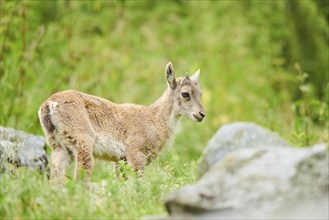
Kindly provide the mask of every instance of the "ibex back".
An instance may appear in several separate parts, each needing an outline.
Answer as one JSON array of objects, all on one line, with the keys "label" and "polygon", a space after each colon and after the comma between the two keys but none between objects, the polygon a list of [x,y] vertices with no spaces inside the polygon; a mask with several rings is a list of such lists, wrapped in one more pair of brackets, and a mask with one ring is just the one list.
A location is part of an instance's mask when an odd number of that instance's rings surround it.
[{"label": "ibex back", "polygon": [[40,107],[38,114],[46,139],[52,150],[51,159],[51,179],[61,182],[64,180],[66,171],[72,161],[75,161],[74,180],[78,177],[78,170],[83,169],[86,173],[86,179],[89,183],[93,169],[95,157],[117,162],[124,158],[133,169],[142,173],[145,165],[149,163],[160,151],[173,132],[175,126],[182,115],[200,123],[206,115],[200,102],[201,92],[198,81],[200,70],[190,77],[188,75],[176,79],[172,64],[169,62],[165,69],[168,87],[161,97],[149,106],[144,106],[132,104],[117,104],[102,98],[71,90],[55,93]]}]

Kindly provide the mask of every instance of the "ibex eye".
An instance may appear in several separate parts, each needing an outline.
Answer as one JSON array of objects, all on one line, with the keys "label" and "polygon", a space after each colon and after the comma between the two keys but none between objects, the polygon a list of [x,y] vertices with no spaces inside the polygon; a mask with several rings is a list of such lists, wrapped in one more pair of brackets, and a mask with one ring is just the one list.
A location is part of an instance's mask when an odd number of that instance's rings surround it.
[{"label": "ibex eye", "polygon": [[182,93],[182,97],[187,98],[191,97],[189,96],[191,95],[187,92],[182,92],[181,95]]}]

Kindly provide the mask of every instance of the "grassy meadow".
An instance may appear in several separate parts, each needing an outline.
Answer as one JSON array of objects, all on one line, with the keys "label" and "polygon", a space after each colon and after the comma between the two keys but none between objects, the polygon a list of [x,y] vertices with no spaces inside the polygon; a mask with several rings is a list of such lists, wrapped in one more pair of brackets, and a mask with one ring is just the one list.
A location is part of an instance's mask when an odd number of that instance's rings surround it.
[{"label": "grassy meadow", "polygon": [[119,1],[76,1],[72,0],[46,1],[4,1],[0,2],[1,13],[0,96],[0,125],[42,135],[36,112],[44,100],[57,91],[73,89],[103,97],[118,103],[134,103],[149,105],[159,97],[167,87],[164,70],[168,60],[173,63],[177,76],[182,76],[187,72],[191,74],[201,68],[200,83],[203,93],[202,100],[207,116],[200,125],[182,117],[175,139],[168,144],[156,161],[147,166],[144,178],[139,178],[123,164],[121,169],[128,176],[128,180],[115,179],[111,162],[96,161],[92,181],[98,185],[98,190],[89,191],[82,182],[74,182],[70,172],[65,185],[60,187],[49,184],[46,176],[21,168],[12,173],[0,173],[0,219],[134,219],[149,215],[165,213],[163,202],[168,192],[197,180],[198,161],[207,142],[221,125],[237,121],[253,121],[278,133],[296,146],[307,146],[320,142],[328,142],[328,105],[329,91],[328,78],[329,70],[328,33],[329,6],[327,1],[159,1],[133,0]]}]

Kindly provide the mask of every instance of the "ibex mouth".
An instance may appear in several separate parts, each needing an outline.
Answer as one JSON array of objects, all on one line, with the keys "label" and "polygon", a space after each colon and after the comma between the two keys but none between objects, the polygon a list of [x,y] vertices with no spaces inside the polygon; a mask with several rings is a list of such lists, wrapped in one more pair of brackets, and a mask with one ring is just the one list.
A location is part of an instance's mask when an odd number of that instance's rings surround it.
[{"label": "ibex mouth", "polygon": [[203,121],[203,117],[199,117],[194,114],[193,115],[193,116],[196,120],[197,118],[198,123],[199,122]]}]

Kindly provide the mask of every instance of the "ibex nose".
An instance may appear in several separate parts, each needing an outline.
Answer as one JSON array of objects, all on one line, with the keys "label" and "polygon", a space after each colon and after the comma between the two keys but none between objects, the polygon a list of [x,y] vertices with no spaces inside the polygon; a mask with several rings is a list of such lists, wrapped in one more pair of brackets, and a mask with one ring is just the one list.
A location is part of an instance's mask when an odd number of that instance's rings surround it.
[{"label": "ibex nose", "polygon": [[204,118],[206,116],[204,112],[200,111],[199,113],[202,118]]}]

